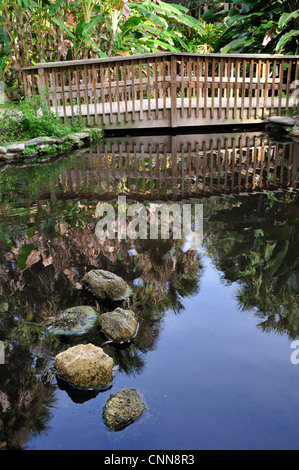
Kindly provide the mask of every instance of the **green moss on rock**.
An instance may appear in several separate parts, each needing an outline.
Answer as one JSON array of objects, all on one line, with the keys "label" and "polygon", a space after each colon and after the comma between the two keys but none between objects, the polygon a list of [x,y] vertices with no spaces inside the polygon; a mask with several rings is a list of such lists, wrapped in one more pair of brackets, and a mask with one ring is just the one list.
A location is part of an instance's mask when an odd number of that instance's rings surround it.
[{"label": "green moss on rock", "polygon": [[59,335],[63,335],[82,334],[84,333],[94,326],[98,319],[99,314],[93,307],[87,306],[77,306],[68,309],[60,313],[54,317],[45,322],[45,326],[47,330],[54,334]]}]

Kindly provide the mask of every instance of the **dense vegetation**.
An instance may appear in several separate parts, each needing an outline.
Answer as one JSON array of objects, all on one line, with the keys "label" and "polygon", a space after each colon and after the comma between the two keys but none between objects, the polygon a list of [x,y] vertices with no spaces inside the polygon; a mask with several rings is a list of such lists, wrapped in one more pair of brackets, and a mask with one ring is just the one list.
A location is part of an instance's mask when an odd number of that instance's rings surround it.
[{"label": "dense vegetation", "polygon": [[[124,55],[162,51],[207,53],[211,52],[240,53],[272,53],[299,54],[299,0],[284,1],[280,0],[243,0],[242,5],[235,0],[230,0],[226,3],[210,0],[145,0],[139,1],[111,0],[16,0],[12,2],[8,0],[0,0],[0,106],[3,88],[8,101],[20,103],[17,107],[10,105],[1,110],[2,118],[0,125],[1,145],[17,138],[32,138],[36,134],[61,135],[61,126],[52,114],[44,110],[43,123],[36,109],[41,109],[41,104],[20,102],[23,98],[22,81],[22,68],[41,62]],[[75,123],[76,128],[84,127],[84,122]]]},{"label": "dense vegetation", "polygon": [[237,0],[229,0],[232,7],[228,12],[223,10],[217,13],[210,11],[206,12],[202,17],[207,21],[224,21],[225,29],[220,39],[215,48],[216,51],[238,53],[244,52],[251,53],[288,53],[299,54],[299,0],[293,0],[289,1],[281,0],[244,0],[242,9],[235,7],[239,5]]},{"label": "dense vegetation", "polygon": [[4,80],[6,93],[10,99],[18,98],[21,93],[21,68],[40,62],[152,52],[163,50],[190,52],[258,52],[299,53],[299,0],[286,1],[280,0],[244,0],[241,5],[234,0],[225,3],[211,0],[167,0],[167,3],[159,0],[128,1],[124,0],[18,0],[12,2],[7,0],[0,0],[0,80]]},{"label": "dense vegetation", "polygon": [[[6,83],[6,91],[9,96],[20,87],[22,80],[21,73],[22,67],[33,65],[38,62],[44,62],[137,53],[155,52],[161,50],[175,51],[179,50],[186,51],[194,50],[194,43],[205,44],[205,37],[209,42],[211,34],[203,22],[195,19],[188,14],[188,9],[183,6],[164,3],[155,3],[150,0],[127,2],[123,0],[84,0],[80,1],[60,0],[56,1],[50,0],[17,0],[13,2],[6,0],[0,0],[1,15],[0,20],[0,72]],[[216,25],[215,30],[221,29]]]}]

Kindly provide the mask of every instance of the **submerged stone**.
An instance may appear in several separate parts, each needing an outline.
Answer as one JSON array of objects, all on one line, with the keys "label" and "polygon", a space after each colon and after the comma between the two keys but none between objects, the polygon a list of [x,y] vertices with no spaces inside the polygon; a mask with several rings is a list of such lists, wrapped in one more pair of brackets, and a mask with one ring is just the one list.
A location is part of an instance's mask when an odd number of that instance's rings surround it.
[{"label": "submerged stone", "polygon": [[113,376],[112,370],[113,368],[113,359],[104,352],[103,349],[92,344],[80,344],[58,354],[55,358],[55,363],[54,365],[58,376],[62,378],[74,386],[80,388],[104,388],[111,383]]},{"label": "submerged stone", "polygon": [[128,297],[131,293],[131,289],[123,279],[113,273],[103,270],[99,269],[97,270],[92,270],[85,274],[81,281],[83,285],[90,289],[94,294],[103,299],[122,300]]},{"label": "submerged stone", "polygon": [[107,401],[104,408],[103,413],[103,418],[106,425],[109,429],[116,431],[123,429],[127,426],[134,422],[143,412],[146,407],[146,405],[142,402],[138,393],[135,389],[123,389],[116,394],[110,396]]},{"label": "submerged stone", "polygon": [[77,306],[68,309],[60,313],[54,317],[46,321],[45,326],[51,333],[59,335],[63,335],[82,334],[94,326],[98,318],[99,314],[93,307],[87,306]]},{"label": "submerged stone", "polygon": [[134,312],[130,310],[125,310],[121,308],[118,308],[113,311],[105,313],[100,316],[99,322],[101,329],[105,334],[110,339],[116,342],[120,342],[127,341],[134,337],[137,331],[138,327],[138,322],[134,317]]}]

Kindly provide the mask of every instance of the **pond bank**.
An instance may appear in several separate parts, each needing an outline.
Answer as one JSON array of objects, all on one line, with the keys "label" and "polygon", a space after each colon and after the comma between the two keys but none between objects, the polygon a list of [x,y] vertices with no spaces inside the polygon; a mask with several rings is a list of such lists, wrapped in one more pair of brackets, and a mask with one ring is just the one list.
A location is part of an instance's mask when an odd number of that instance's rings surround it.
[{"label": "pond bank", "polygon": [[16,160],[29,158],[30,159],[45,159],[62,154],[74,149],[79,148],[94,142],[98,142],[103,135],[102,130],[97,128],[83,128],[80,132],[70,133],[61,138],[45,136],[38,137],[25,142],[22,142],[5,146],[0,146],[0,160]]},{"label": "pond bank", "polygon": [[266,130],[273,133],[273,132],[279,135],[288,135],[296,140],[299,139],[299,116],[297,115],[295,116],[275,116],[269,117],[268,122],[266,126]]}]

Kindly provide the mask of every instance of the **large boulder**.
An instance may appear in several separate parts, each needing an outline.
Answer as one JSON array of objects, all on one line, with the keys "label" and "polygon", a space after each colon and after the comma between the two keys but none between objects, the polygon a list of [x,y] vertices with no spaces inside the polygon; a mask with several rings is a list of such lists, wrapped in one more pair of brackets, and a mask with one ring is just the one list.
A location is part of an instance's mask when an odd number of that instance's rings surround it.
[{"label": "large boulder", "polygon": [[296,120],[291,117],[285,116],[272,116],[268,118],[268,120],[270,123],[279,125],[287,127],[293,126],[296,124]]},{"label": "large boulder", "polygon": [[100,317],[99,322],[101,329],[108,338],[116,342],[120,342],[127,341],[134,337],[137,331],[139,325],[137,321],[134,316],[134,312],[130,310],[125,310],[119,307],[114,310],[115,311],[103,313]]},{"label": "large boulder", "polygon": [[134,422],[143,412],[146,407],[146,405],[142,402],[138,393],[135,389],[122,389],[121,391],[109,397],[105,405],[103,412],[103,418],[106,425],[109,429],[116,431],[123,429],[127,426]]},{"label": "large boulder", "polygon": [[92,270],[85,274],[81,281],[84,286],[91,290],[94,294],[103,299],[122,300],[128,297],[131,293],[131,289],[123,279],[113,273],[103,270],[99,269],[97,270]]},{"label": "large boulder", "polygon": [[98,318],[99,314],[93,307],[89,306],[75,306],[77,307],[72,307],[56,315],[55,317],[51,318],[45,322],[45,326],[49,332],[59,335],[63,335],[82,334],[84,333],[94,326]]},{"label": "large boulder", "polygon": [[110,384],[113,378],[113,359],[106,354],[103,349],[92,344],[79,344],[81,345],[74,346],[58,354],[55,358],[54,366],[59,377],[65,380],[74,386],[80,388],[105,388]]}]

